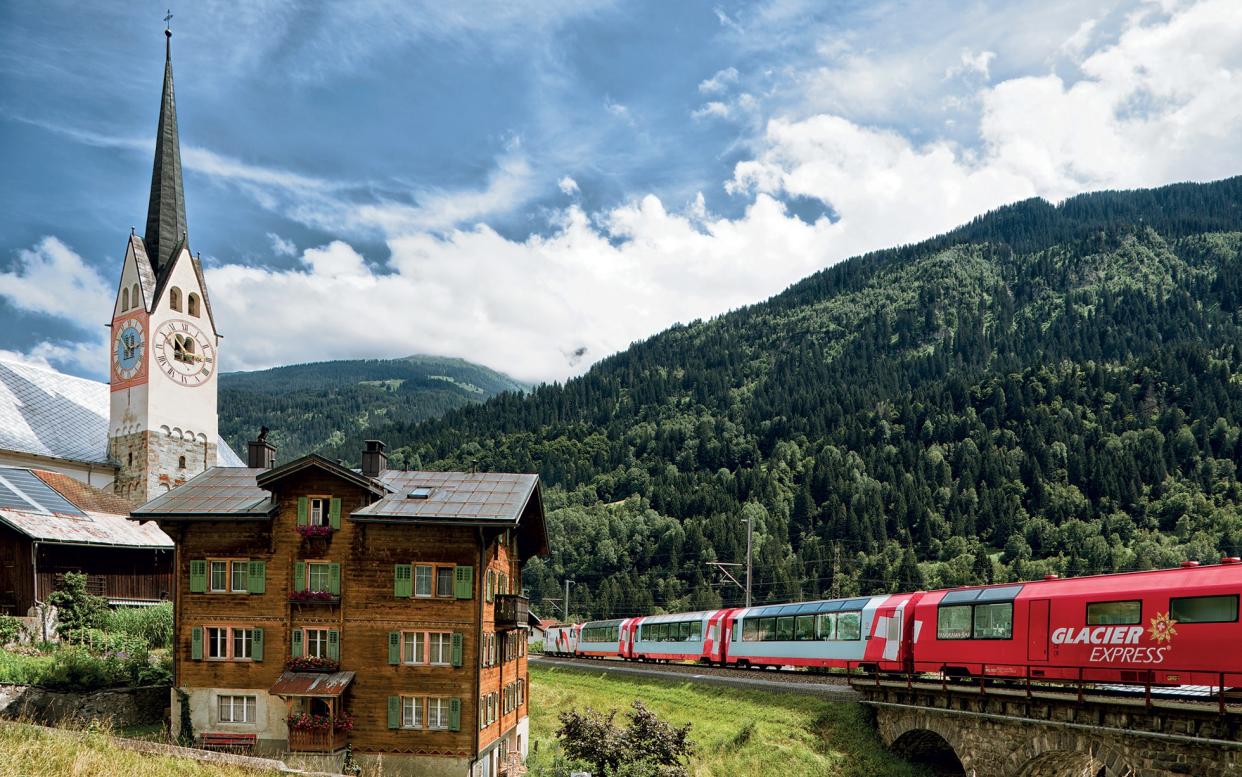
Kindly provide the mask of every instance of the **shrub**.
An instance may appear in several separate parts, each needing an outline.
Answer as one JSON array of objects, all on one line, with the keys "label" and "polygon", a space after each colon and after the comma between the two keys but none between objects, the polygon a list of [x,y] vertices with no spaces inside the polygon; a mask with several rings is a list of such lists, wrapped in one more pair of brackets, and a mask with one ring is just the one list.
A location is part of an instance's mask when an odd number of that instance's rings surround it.
[{"label": "shrub", "polygon": [[86,590],[87,577],[84,573],[72,572],[65,574],[62,588],[52,593],[48,598],[48,603],[56,607],[58,611],[58,632],[63,636],[80,629],[99,628],[103,626],[109,609],[105,598],[89,594]]},{"label": "shrub", "polygon": [[19,642],[24,634],[25,630],[21,620],[13,616],[5,615],[0,617],[0,646],[3,646]]},{"label": "shrub", "polygon": [[165,648],[171,646],[173,630],[173,606],[171,602],[165,602],[151,607],[125,607],[108,611],[102,627],[109,632],[120,633],[142,638],[150,648]]},{"label": "shrub", "polygon": [[560,714],[561,727],[556,734],[568,756],[592,764],[600,775],[633,775],[637,777],[687,777],[683,763],[693,752],[693,744],[688,737],[692,723],[678,728],[661,720],[636,699],[627,715],[629,722],[623,729],[613,723],[617,710],[604,714],[588,709],[583,714],[573,710]]}]

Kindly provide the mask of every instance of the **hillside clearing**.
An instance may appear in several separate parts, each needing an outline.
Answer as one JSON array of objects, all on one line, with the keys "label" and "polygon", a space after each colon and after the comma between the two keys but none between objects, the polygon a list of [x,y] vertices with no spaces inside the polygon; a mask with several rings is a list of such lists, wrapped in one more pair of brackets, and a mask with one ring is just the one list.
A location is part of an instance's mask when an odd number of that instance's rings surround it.
[{"label": "hillside clearing", "polygon": [[897,777],[927,774],[886,751],[867,721],[865,709],[856,704],[822,700],[816,697],[652,680],[622,679],[609,675],[530,666],[532,767],[549,762],[555,747],[559,713],[570,709],[625,710],[637,698],[662,718],[674,724],[693,723],[692,736],[697,748],[689,770],[694,777],[732,777],[739,774],[754,777]]}]

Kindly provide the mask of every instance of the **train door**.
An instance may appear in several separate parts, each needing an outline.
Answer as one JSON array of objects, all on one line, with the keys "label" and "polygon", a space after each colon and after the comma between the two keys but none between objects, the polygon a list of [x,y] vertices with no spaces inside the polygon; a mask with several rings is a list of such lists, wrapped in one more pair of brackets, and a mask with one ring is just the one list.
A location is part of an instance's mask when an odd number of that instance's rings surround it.
[{"label": "train door", "polygon": [[1048,661],[1050,603],[1050,599],[1038,599],[1029,601],[1028,618],[1028,661]]}]

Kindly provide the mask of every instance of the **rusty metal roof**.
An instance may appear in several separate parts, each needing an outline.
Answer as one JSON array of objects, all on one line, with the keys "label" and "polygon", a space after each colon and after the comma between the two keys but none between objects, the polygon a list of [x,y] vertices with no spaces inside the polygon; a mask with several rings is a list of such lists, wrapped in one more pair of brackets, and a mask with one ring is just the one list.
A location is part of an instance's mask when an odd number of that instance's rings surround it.
[{"label": "rusty metal roof", "polygon": [[269,694],[285,697],[339,697],[353,681],[356,674],[352,671],[340,671],[332,673],[286,671],[280,675],[276,682],[269,690]]},{"label": "rusty metal roof", "polygon": [[153,523],[143,524],[126,518],[127,507],[109,494],[59,474],[24,468],[0,467],[0,523],[36,541],[70,544],[144,548],[172,548],[173,542]]},{"label": "rusty metal roof", "polygon": [[215,467],[193,478],[186,483],[152,500],[131,512],[135,517],[154,518],[199,518],[211,516],[230,517],[269,517],[274,509],[269,493],[256,484],[256,476],[267,470],[241,467]]},{"label": "rusty metal roof", "polygon": [[376,502],[352,513],[353,518],[394,518],[415,521],[449,521],[457,523],[516,524],[527,506],[538,484],[538,476],[532,474],[440,472],[391,470],[381,473],[379,480],[392,492]]},{"label": "rusty metal roof", "polygon": [[258,471],[256,482],[258,486],[265,487],[295,473],[314,467],[359,486],[378,496],[382,496],[387,492],[382,484],[378,481],[327,459],[319,454],[311,453],[271,469]]}]

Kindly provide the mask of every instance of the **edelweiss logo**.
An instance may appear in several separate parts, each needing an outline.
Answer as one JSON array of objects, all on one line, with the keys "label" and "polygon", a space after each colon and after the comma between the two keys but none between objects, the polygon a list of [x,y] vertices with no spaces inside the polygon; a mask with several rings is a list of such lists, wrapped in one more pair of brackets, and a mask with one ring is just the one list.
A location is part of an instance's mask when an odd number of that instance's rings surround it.
[{"label": "edelweiss logo", "polygon": [[1151,619],[1148,633],[1154,641],[1160,644],[1170,641],[1178,633],[1174,627],[1177,621],[1170,618],[1168,612],[1162,614],[1158,613]]}]

